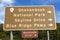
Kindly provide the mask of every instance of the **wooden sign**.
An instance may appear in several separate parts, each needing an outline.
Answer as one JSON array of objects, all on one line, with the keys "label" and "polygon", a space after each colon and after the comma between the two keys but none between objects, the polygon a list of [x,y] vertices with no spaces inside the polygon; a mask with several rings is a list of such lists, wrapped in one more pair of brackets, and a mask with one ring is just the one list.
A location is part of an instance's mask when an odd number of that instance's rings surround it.
[{"label": "wooden sign", "polygon": [[11,7],[6,7],[5,10],[5,18],[4,25],[3,29],[6,31],[8,31],[15,30],[13,31],[18,30],[55,30],[56,28],[55,18],[54,11],[54,7],[52,6],[21,6],[17,7],[13,6]]}]

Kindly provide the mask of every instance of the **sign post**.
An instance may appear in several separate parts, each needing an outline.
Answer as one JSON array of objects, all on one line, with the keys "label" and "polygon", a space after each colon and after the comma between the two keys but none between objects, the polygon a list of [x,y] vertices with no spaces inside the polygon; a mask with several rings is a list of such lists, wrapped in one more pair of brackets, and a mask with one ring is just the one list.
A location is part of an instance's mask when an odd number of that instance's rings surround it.
[{"label": "sign post", "polygon": [[13,40],[13,31],[11,31],[10,34],[10,40]]},{"label": "sign post", "polygon": [[47,40],[50,40],[49,31],[47,29]]},{"label": "sign post", "polygon": [[[3,26],[4,31],[11,31],[11,30],[15,31],[16,29],[16,31],[21,30],[55,30],[56,28],[55,16],[54,11],[54,6],[21,6],[17,7],[14,6],[10,7],[6,7],[5,10],[5,14],[4,27]],[[48,40],[49,40],[49,31],[47,31]],[[11,34],[12,35],[12,31]],[[27,33],[28,33],[28,32],[27,31]],[[13,38],[14,37],[12,37],[12,38]]]}]

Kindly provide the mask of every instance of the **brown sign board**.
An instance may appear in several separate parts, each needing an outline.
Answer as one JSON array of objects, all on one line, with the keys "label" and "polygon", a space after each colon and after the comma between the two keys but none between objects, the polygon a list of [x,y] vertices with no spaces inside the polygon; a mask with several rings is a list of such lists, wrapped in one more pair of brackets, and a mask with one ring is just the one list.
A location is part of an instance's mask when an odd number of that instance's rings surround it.
[{"label": "brown sign board", "polygon": [[22,38],[37,38],[38,36],[38,31],[32,30],[34,31],[30,30],[26,30],[28,31],[22,31]]},{"label": "brown sign board", "polygon": [[54,10],[54,6],[19,6],[17,7],[14,6],[10,7],[6,7],[5,10],[5,16],[4,25],[3,29],[6,31],[9,31],[14,30],[12,31],[19,30],[55,30],[56,28],[55,16],[54,12],[55,14]]}]

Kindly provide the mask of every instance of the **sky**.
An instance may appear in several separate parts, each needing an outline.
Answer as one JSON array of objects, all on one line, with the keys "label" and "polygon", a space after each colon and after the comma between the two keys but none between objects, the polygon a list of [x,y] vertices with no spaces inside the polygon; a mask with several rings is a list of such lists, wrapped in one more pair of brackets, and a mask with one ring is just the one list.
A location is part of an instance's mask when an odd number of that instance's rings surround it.
[{"label": "sky", "polygon": [[38,4],[38,6],[45,5],[53,5],[55,7],[55,11],[56,21],[58,23],[60,23],[60,0],[0,0],[0,24],[3,23],[4,23],[4,16],[5,12],[4,14],[4,8],[7,6],[35,6],[33,5],[37,6]]}]

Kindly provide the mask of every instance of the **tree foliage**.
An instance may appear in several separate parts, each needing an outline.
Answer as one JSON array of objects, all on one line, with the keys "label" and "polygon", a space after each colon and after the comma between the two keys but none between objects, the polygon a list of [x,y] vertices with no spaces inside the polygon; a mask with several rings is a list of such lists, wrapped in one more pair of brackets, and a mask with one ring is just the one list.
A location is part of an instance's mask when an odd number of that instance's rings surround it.
[{"label": "tree foliage", "polygon": [[[44,31],[38,30],[39,32],[38,34],[38,38],[32,38],[26,39],[28,38],[22,38],[22,36],[21,31],[13,31],[14,39],[15,40],[47,40],[47,38],[46,29],[45,31],[43,30]],[[50,32],[50,40],[60,40],[60,23],[57,23],[57,30],[50,30],[49,34]],[[3,28],[3,24],[0,24],[0,39],[7,40],[7,39],[10,40],[10,32],[4,31]]]}]

